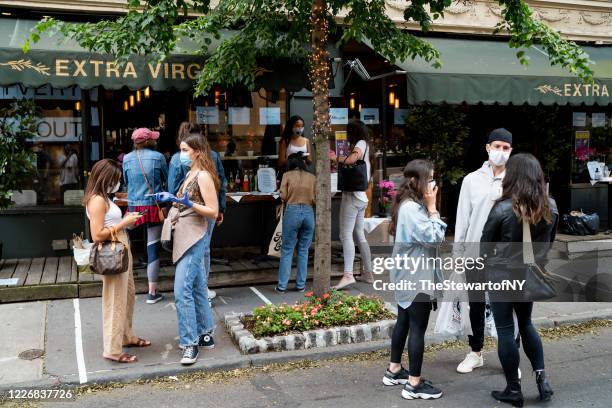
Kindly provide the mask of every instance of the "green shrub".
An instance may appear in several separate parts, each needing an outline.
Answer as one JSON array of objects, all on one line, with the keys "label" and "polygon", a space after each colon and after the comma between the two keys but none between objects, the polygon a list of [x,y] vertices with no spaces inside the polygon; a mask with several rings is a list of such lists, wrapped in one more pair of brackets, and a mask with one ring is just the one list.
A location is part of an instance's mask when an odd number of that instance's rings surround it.
[{"label": "green shrub", "polygon": [[255,308],[252,316],[243,317],[243,325],[257,337],[283,334],[321,328],[365,323],[394,317],[385,307],[382,299],[376,297],[360,295],[354,296],[333,290],[318,298],[311,291],[305,294],[307,300],[303,303],[271,305],[266,305]]}]

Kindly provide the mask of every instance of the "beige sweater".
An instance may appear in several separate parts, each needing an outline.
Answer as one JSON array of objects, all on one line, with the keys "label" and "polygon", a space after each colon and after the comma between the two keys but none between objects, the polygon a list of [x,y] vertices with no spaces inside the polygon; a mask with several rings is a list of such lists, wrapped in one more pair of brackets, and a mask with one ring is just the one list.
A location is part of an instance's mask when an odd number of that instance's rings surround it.
[{"label": "beige sweater", "polygon": [[292,170],[284,174],[282,180],[280,190],[281,199],[287,204],[300,204],[315,205],[315,176],[311,173],[301,170]]}]

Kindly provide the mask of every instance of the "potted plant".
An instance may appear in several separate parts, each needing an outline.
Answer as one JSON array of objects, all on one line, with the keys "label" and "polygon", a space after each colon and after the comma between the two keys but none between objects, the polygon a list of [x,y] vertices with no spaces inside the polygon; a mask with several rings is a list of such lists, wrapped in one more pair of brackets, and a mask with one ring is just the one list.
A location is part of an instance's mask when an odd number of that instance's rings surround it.
[{"label": "potted plant", "polygon": [[[0,109],[0,209],[5,209],[11,205],[13,191],[21,191],[21,187],[26,180],[36,175],[36,158],[33,152],[28,148],[27,143],[37,135],[38,117],[37,108],[33,101],[25,100],[18,100]],[[0,243],[0,259],[2,256],[2,243]]]}]

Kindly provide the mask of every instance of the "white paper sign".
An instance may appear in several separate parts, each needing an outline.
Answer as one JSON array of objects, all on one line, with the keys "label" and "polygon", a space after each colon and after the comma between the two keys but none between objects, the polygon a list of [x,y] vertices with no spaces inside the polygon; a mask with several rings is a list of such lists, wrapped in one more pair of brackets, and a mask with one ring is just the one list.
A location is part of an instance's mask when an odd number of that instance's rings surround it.
[{"label": "white paper sign", "polygon": [[196,106],[196,121],[198,124],[219,125],[219,108],[216,106],[210,107],[200,106]]},{"label": "white paper sign", "polygon": [[379,109],[377,108],[362,108],[360,117],[362,122],[369,125],[378,124],[379,124]]},{"label": "white paper sign", "polygon": [[606,121],[606,114],[604,113],[593,113],[592,116],[592,126],[593,128],[600,127],[605,127]]},{"label": "white paper sign", "polygon": [[336,172],[332,172],[334,173],[330,173],[330,180],[331,192],[334,193],[338,191],[338,173]]},{"label": "white paper sign", "polygon": [[94,127],[100,126],[99,115],[98,107],[93,106],[89,109],[91,109],[91,126]]},{"label": "white paper sign", "polygon": [[349,112],[348,108],[330,108],[330,120],[332,125],[344,125],[348,124],[348,120]]},{"label": "white paper sign", "polygon": [[408,115],[409,110],[405,108],[396,108],[398,109],[394,109],[394,124],[397,125],[405,125],[405,119]]},{"label": "white paper sign", "polygon": [[82,136],[82,128],[81,117],[43,117],[39,123],[37,132],[39,137],[35,141],[44,142],[75,142],[81,140]]},{"label": "white paper sign", "polygon": [[280,125],[280,107],[260,107],[259,110],[259,121],[260,125]]},{"label": "white paper sign", "polygon": [[586,113],[584,112],[573,112],[573,126],[576,127],[585,127],[586,125]]},{"label": "white paper sign", "polygon": [[250,125],[250,108],[246,107],[229,107],[228,118],[228,124],[233,125]]},{"label": "white paper sign", "polygon": [[97,142],[91,142],[91,147],[90,158],[92,161],[96,161],[99,160],[99,143]]},{"label": "white paper sign", "polygon": [[[81,92],[79,86],[74,86],[60,89],[51,87],[50,85],[46,85],[36,88],[26,87],[22,85],[13,85],[11,86],[4,86],[0,87],[0,99],[38,99],[61,100],[71,100],[76,101],[81,100]],[[98,99],[98,92],[97,88],[94,88],[89,91],[90,100],[95,103]]]}]

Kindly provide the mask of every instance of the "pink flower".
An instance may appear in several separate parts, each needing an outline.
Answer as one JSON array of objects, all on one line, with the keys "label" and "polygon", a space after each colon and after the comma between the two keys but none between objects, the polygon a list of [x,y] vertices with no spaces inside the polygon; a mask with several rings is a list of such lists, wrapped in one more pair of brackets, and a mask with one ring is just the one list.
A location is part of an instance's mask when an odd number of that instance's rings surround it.
[{"label": "pink flower", "polygon": [[290,320],[286,319],[285,318],[282,322],[283,324],[289,326],[291,324]]}]

